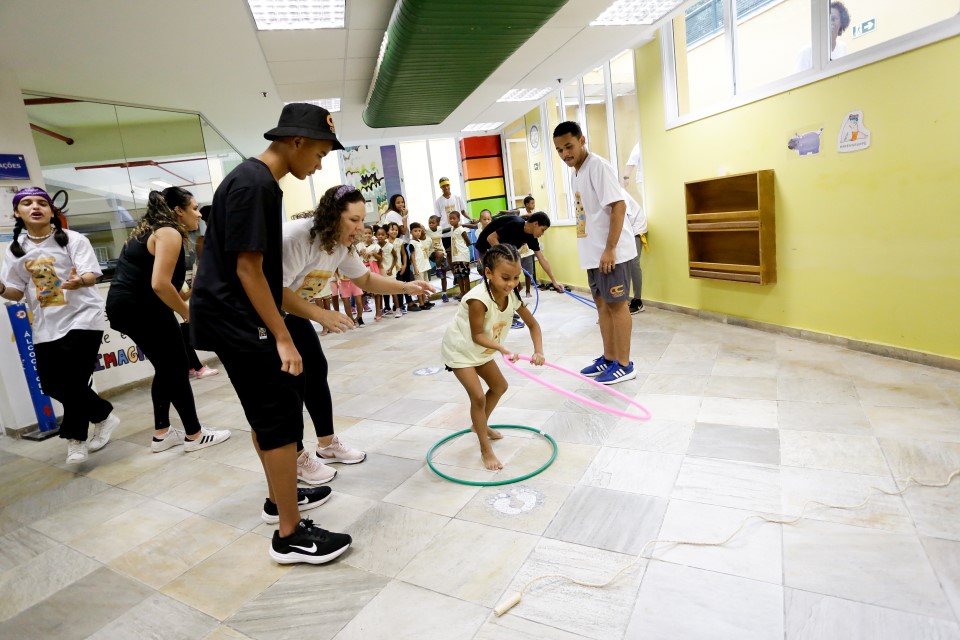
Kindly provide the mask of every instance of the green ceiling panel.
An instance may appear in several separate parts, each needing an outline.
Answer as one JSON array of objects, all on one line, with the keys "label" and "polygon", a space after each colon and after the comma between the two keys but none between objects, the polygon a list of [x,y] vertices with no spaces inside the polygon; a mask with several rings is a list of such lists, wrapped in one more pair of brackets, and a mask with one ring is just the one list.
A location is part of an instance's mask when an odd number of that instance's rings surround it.
[{"label": "green ceiling panel", "polygon": [[363,118],[368,127],[379,128],[440,124],[494,71],[553,16],[568,0],[485,0],[481,2],[442,0],[398,0],[387,29],[387,46],[375,77]]}]

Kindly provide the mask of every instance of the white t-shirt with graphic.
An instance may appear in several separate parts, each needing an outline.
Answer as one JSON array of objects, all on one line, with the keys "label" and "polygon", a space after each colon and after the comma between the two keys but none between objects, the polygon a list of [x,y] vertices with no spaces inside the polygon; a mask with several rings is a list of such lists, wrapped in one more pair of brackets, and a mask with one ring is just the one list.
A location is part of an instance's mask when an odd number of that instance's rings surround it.
[{"label": "white t-shirt with graphic", "polygon": [[68,240],[67,247],[61,247],[52,236],[36,244],[21,233],[20,243],[25,252],[24,256],[17,258],[7,248],[0,271],[0,278],[6,286],[21,291],[32,316],[32,337],[34,343],[52,342],[64,337],[70,330],[105,330],[107,326],[103,298],[96,286],[65,290],[61,285],[69,276],[71,268],[75,267],[79,275],[90,272],[99,277],[103,274],[88,238],[74,231],[65,230]]},{"label": "white t-shirt with graphic", "polygon": [[419,241],[414,240],[413,243],[416,266],[420,273],[424,278],[430,267],[429,259],[428,257],[432,249],[432,241],[428,239],[423,239]]},{"label": "white t-shirt with graphic", "polygon": [[[441,195],[435,202],[435,214],[441,217],[441,225],[448,225],[448,214],[453,211],[460,212],[466,211],[466,205],[462,197],[458,195],[452,194],[449,199]],[[465,218],[461,212],[461,219]]]},{"label": "white t-shirt with graphic", "polygon": [[481,283],[471,289],[463,298],[459,305],[454,319],[448,327],[442,341],[441,354],[444,364],[452,368],[476,367],[492,360],[497,351],[479,345],[473,340],[469,318],[469,301],[477,300],[483,304],[486,309],[483,326],[483,334],[498,344],[503,344],[511,327],[514,313],[524,304],[514,292],[510,293],[505,309],[501,311],[488,292],[486,286]]},{"label": "white t-shirt with graphic", "polygon": [[393,269],[397,257],[394,244],[390,240],[386,240],[382,246],[381,244],[382,261],[380,267],[382,276],[393,275],[390,271]]},{"label": "white t-shirt with graphic", "polygon": [[307,301],[319,296],[337,269],[347,278],[358,278],[369,272],[356,251],[356,247],[346,247],[339,243],[335,245],[332,252],[327,252],[320,246],[319,241],[310,237],[310,230],[313,224],[313,218],[289,221],[283,225],[283,286],[290,289]]},{"label": "white t-shirt with graphic", "polygon": [[600,259],[605,248],[610,227],[612,204],[619,201],[625,201],[627,209],[616,247],[616,265],[636,257],[636,247],[630,217],[631,206],[638,208],[637,203],[623,190],[614,170],[607,160],[593,153],[589,153],[573,179],[577,228],[579,262],[582,269],[594,269],[599,267]]},{"label": "white t-shirt with graphic", "polygon": [[442,241],[443,233],[439,227],[437,230],[432,230],[428,228],[425,229],[426,237],[431,241],[431,251],[443,251],[444,249]]},{"label": "white t-shirt with graphic", "polygon": [[470,254],[466,238],[468,231],[465,227],[461,226],[451,230],[451,262],[470,262]]}]

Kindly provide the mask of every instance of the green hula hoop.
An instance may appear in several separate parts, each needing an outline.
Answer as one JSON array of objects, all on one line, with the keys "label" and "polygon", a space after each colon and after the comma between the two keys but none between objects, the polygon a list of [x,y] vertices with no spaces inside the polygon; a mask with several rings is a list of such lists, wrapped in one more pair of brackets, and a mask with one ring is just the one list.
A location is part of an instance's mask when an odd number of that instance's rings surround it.
[{"label": "green hula hoop", "polygon": [[449,441],[466,434],[473,433],[472,429],[465,429],[454,433],[442,439],[432,446],[428,452],[426,458],[427,466],[437,475],[449,481],[463,485],[484,487],[505,485],[522,481],[537,475],[547,469],[556,459],[558,451],[558,446],[555,440],[548,434],[538,429],[519,425],[489,425],[490,428],[527,430],[542,435],[553,447],[551,458],[541,467],[527,474],[517,477],[503,480],[491,481],[472,481],[460,479],[447,475],[436,468],[432,461],[433,454],[442,445]]}]

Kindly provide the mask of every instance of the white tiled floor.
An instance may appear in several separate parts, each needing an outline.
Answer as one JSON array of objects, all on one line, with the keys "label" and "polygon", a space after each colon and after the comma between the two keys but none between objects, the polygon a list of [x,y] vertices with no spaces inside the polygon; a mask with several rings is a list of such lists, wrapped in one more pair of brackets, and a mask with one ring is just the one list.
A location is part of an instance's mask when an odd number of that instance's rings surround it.
[{"label": "white tiled floor", "polygon": [[[454,430],[469,426],[466,396],[450,373],[413,377],[414,370],[439,364],[439,341],[454,311],[453,303],[322,340],[329,363],[338,432],[346,442],[370,451],[364,464],[340,468],[331,501],[309,514],[322,526],[354,535],[354,548],[327,567],[277,567],[266,555],[273,528],[258,519],[266,486],[234,393],[225,374],[193,383],[201,415],[210,425],[235,429],[228,443],[193,454],[149,452],[151,408],[147,388],[113,398],[123,422],[110,445],[79,467],[66,467],[64,442],[0,440],[0,638],[249,638],[555,640],[643,638],[960,639],[960,479],[946,489],[913,488],[903,496],[879,496],[856,512],[812,506],[796,526],[753,522],[723,548],[662,543],[609,587],[593,589],[548,578],[531,586],[518,606],[499,619],[491,608],[531,579],[552,572],[601,583],[632,561],[650,538],[720,540],[753,513],[796,515],[808,500],[857,504],[872,485],[892,491],[910,477],[939,483],[960,466],[960,374],[651,309],[634,318],[633,353],[639,377],[616,388],[647,406],[654,418],[646,424],[591,410],[506,370],[511,386],[492,422],[540,427],[558,439],[559,457],[549,470],[519,484],[490,488],[457,485],[437,477],[423,463],[428,447]],[[594,314],[575,300],[545,293],[537,317],[544,329],[546,355],[561,365],[576,369],[598,355],[600,342]],[[444,472],[471,480],[522,475],[542,465],[550,448],[531,433],[507,431],[495,447],[506,468],[496,475],[482,469],[475,444],[462,438],[435,455]],[[608,401],[580,381],[549,372],[544,376],[564,388]],[[530,340],[524,330],[510,332],[509,345],[529,354]]]}]

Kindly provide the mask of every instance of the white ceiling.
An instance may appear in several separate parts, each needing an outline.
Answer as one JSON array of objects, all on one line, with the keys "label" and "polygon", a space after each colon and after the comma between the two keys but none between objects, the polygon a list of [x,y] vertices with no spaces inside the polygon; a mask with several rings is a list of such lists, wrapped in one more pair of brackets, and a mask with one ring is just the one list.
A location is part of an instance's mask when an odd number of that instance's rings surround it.
[{"label": "white ceiling", "polygon": [[[609,3],[605,0],[571,0],[439,125],[372,130],[363,123],[362,113],[379,48],[396,0],[346,0],[346,29],[258,32],[244,0],[1,0],[0,5],[0,65],[14,70],[24,91],[202,113],[223,135],[246,155],[258,154],[266,144],[261,133],[274,126],[284,101],[341,97],[341,112],[335,116],[339,138],[346,144],[373,143],[457,134],[471,122],[510,122],[529,110],[535,103],[496,103],[496,99],[512,88],[557,87],[620,52],[652,38],[655,27],[588,27]],[[437,70],[437,84],[456,70]]]}]

